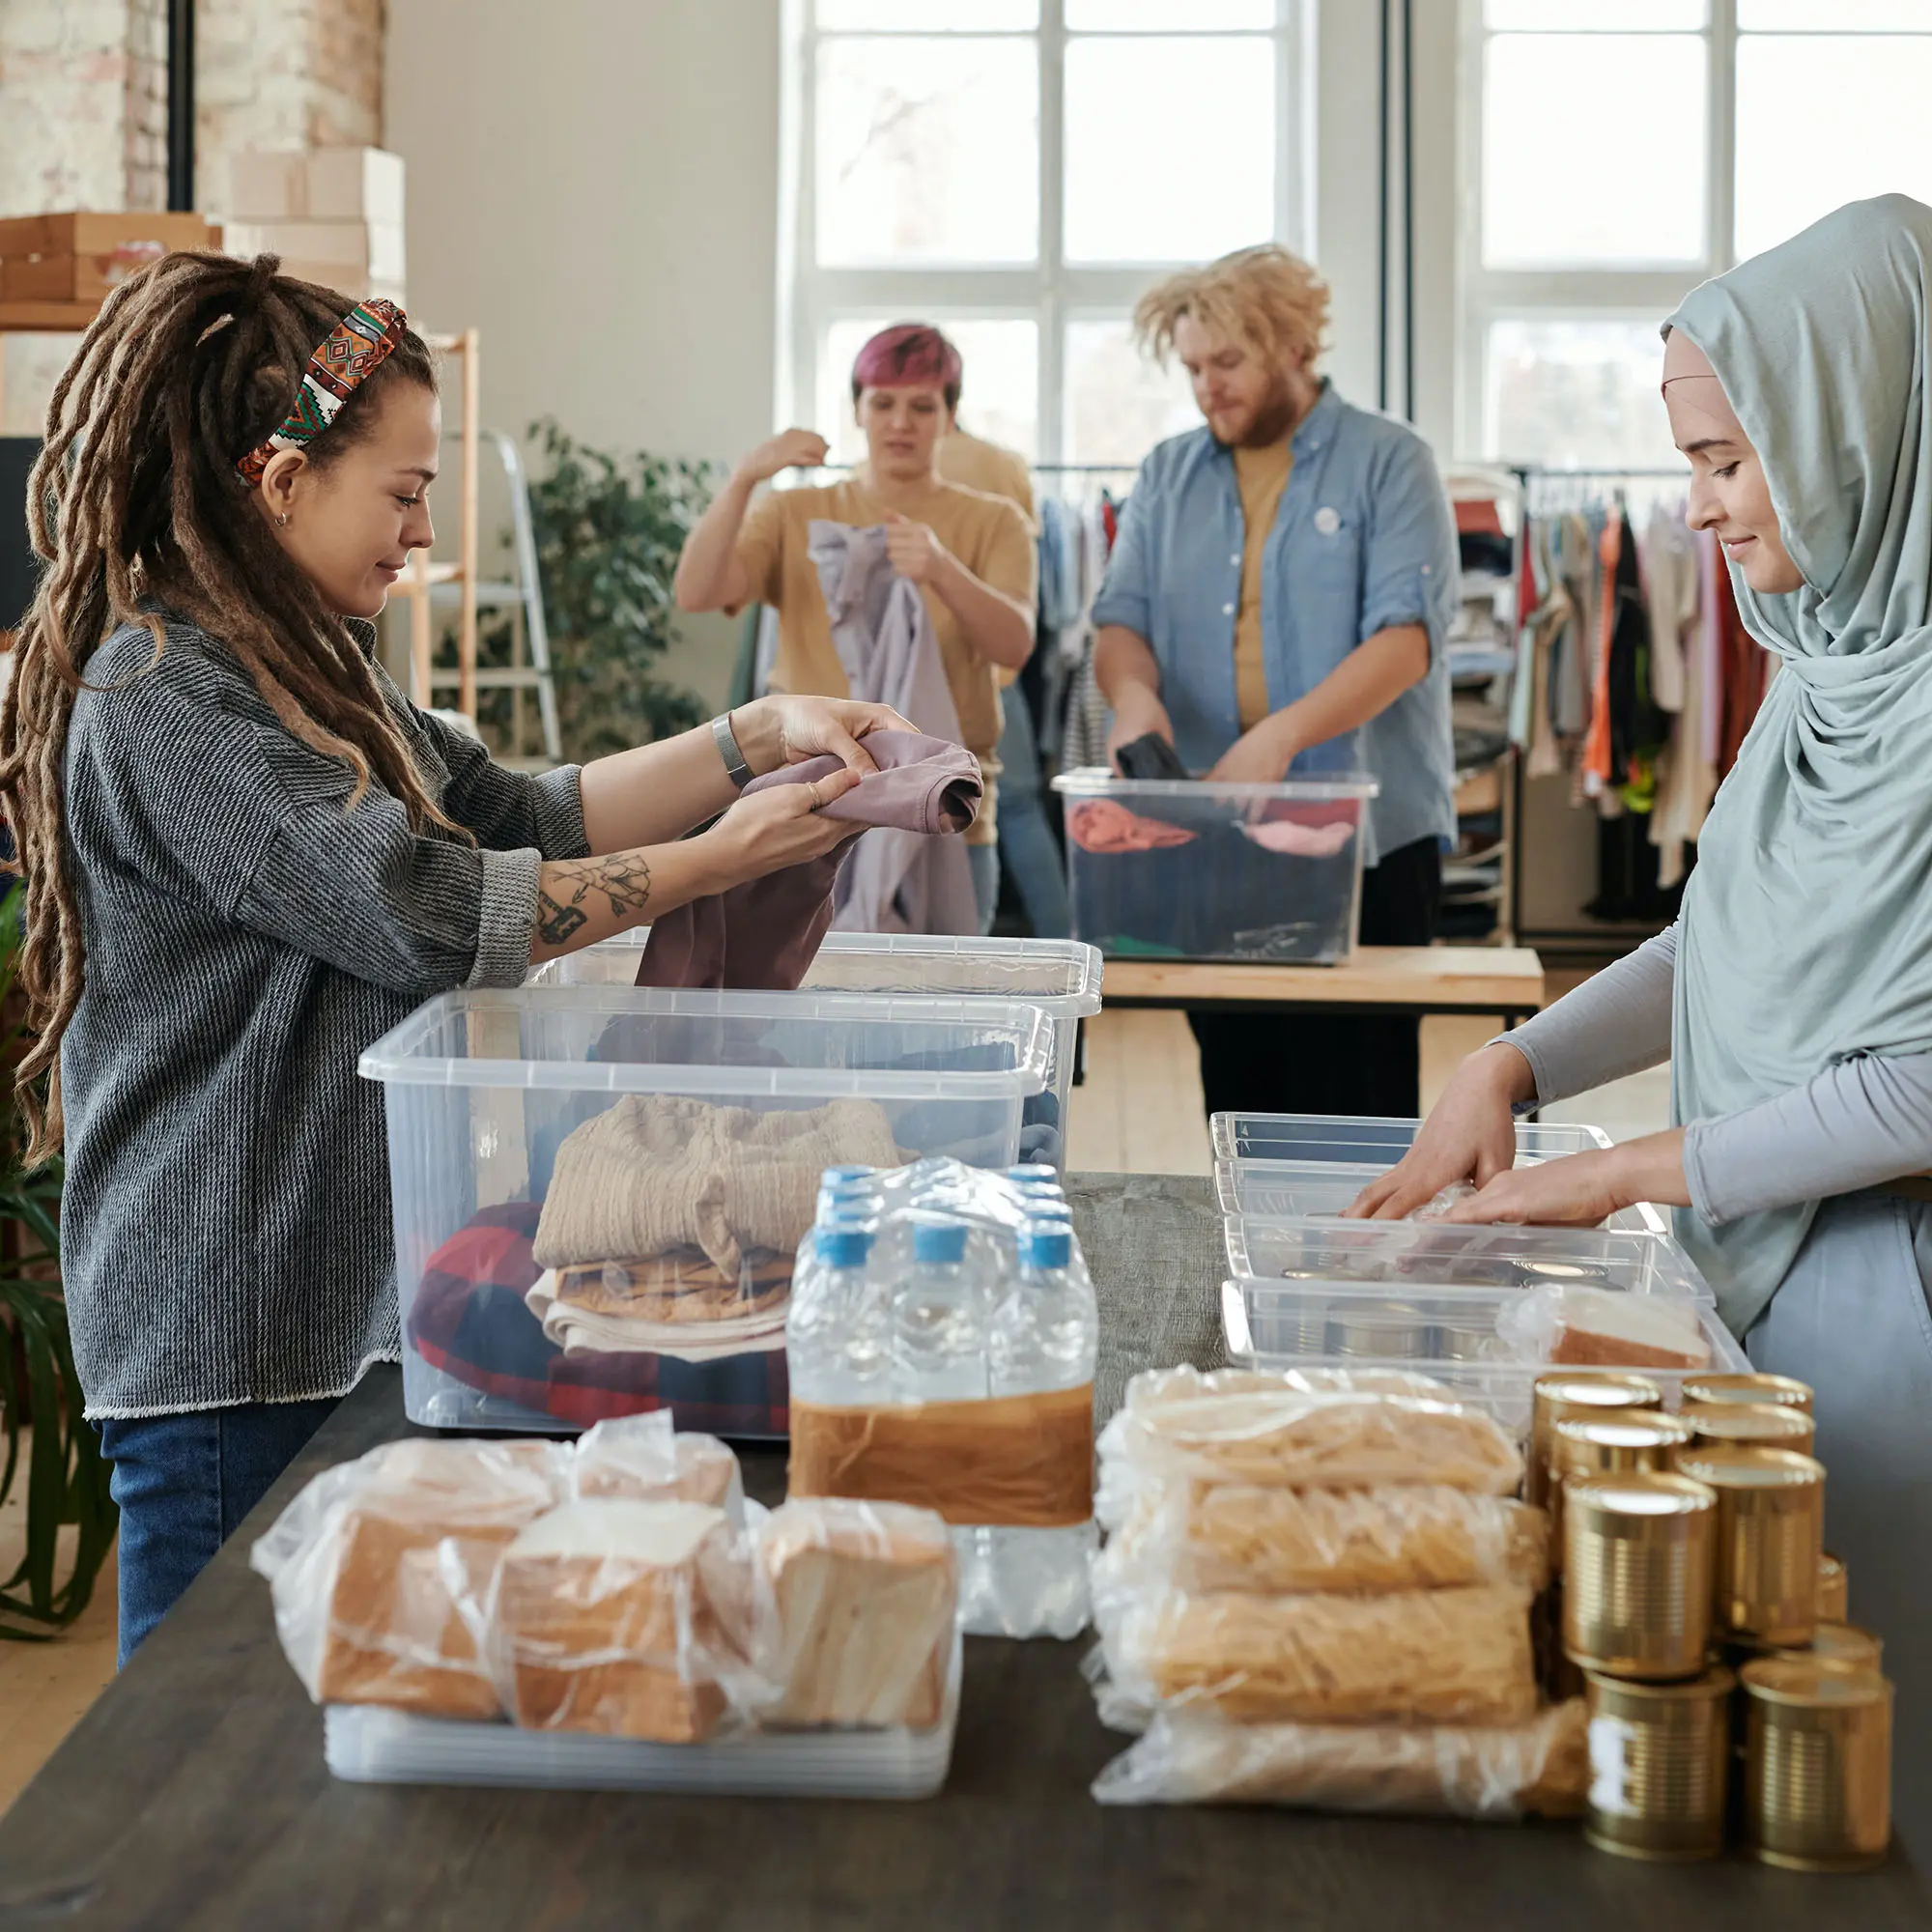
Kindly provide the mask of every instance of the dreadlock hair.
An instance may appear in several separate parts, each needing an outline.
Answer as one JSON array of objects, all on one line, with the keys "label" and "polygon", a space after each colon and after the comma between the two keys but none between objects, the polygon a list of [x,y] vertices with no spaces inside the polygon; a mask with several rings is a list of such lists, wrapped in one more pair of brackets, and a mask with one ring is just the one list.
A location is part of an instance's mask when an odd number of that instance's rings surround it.
[{"label": "dreadlock hair", "polygon": [[[167,647],[162,611],[196,624],[232,653],[287,731],[354,772],[351,810],[375,783],[404,804],[414,826],[459,832],[427,792],[361,647],[279,545],[235,468],[288,414],[308,357],[354,304],[344,294],[278,274],[279,260],[180,251],[130,277],[108,298],[52,395],[43,450],[30,475],[27,509],[32,546],[46,563],[14,649],[14,676],[0,715],[0,803],[13,829],[27,907],[18,976],[33,1039],[14,1075],[15,1094],[28,1127],[27,1162],[43,1163],[63,1143],[58,1049],[84,987],[83,929],[64,849],[63,767],[70,722],[91,658],[120,624],[145,623],[159,654]],[[324,468],[369,432],[379,395],[402,381],[437,387],[430,349],[411,331],[307,448],[308,460]]]}]

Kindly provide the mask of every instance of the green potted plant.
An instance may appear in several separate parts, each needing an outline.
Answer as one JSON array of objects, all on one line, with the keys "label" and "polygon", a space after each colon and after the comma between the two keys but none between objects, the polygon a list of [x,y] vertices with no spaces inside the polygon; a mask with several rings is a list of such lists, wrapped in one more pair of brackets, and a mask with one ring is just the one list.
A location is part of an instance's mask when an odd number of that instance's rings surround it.
[{"label": "green potted plant", "polygon": [[[16,1567],[0,1580],[0,1639],[44,1639],[83,1612],[114,1542],[118,1519],[96,1433],[84,1419],[59,1272],[59,1208],[63,1177],[59,1159],[30,1173],[21,1164],[21,1138],[10,1113],[0,1163],[0,1431],[4,1431],[4,1460],[0,1460],[0,1505],[24,1479],[26,1526],[25,1548]],[[16,881],[0,899],[0,1063],[10,1069],[16,1059],[23,1023],[21,1002],[12,996],[18,960],[23,886]],[[75,1531],[71,1555],[64,1559],[60,1532],[71,1525]],[[21,1437],[31,1432],[23,1461]]]}]

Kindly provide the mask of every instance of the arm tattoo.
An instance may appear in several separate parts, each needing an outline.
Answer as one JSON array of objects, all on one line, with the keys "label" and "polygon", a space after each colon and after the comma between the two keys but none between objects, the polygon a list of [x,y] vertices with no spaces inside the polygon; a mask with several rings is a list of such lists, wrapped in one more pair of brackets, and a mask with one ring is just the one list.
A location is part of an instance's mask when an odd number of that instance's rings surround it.
[{"label": "arm tattoo", "polygon": [[648,865],[634,851],[595,859],[554,862],[543,869],[562,898],[540,888],[539,932],[546,945],[562,945],[587,922],[586,901],[601,897],[608,901],[612,918],[643,910],[650,897],[651,876]]}]

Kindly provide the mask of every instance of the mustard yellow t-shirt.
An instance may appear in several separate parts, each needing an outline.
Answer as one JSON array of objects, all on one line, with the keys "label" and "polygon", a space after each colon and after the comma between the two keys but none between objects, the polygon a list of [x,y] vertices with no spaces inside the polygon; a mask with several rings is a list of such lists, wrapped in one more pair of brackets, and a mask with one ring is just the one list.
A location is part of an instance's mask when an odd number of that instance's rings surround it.
[{"label": "mustard yellow t-shirt", "polygon": [[1037,519],[1032,476],[1027,461],[1018,453],[956,428],[938,443],[935,466],[943,479],[986,494],[1007,498],[1020,509],[1032,530],[1037,531]]},{"label": "mustard yellow t-shirt", "polygon": [[1269,715],[1270,707],[1265,675],[1262,621],[1263,554],[1293,468],[1293,446],[1286,437],[1278,442],[1258,448],[1237,448],[1234,451],[1244,524],[1243,553],[1235,637],[1235,654],[1238,714],[1241,730],[1246,733]]},{"label": "mustard yellow t-shirt", "polygon": [[[779,639],[771,685],[791,693],[838,696],[849,696],[849,685],[838,659],[817,573],[809,554],[809,524],[819,519],[863,528],[885,522],[889,508],[862,478],[856,477],[828,486],[772,492],[754,507],[741,530],[736,550],[753,597],[778,611]],[[1026,522],[1012,502],[958,485],[942,482],[902,513],[928,526],[968,571],[994,589],[1031,605],[1037,596],[1035,548]],[[1003,724],[996,668],[969,645],[949,607],[928,587],[923,589],[966,747],[980,759],[986,781],[981,813],[965,836],[971,845],[996,842],[996,748]]]}]

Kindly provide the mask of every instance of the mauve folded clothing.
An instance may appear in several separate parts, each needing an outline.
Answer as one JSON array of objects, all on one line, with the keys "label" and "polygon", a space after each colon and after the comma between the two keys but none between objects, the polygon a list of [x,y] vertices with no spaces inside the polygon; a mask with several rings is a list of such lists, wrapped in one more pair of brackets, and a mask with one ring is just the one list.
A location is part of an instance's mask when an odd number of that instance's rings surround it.
[{"label": "mauve folded clothing", "polygon": [[[925,735],[958,746],[964,738],[943,654],[925,596],[893,568],[883,526],[855,527],[826,520],[808,526],[809,554],[818,573],[835,644],[852,697],[889,704]],[[935,845],[883,830],[866,837],[838,880],[836,923],[840,930],[970,935],[980,930],[970,863],[962,846]]]},{"label": "mauve folded clothing", "polygon": [[1291,819],[1275,819],[1243,826],[1241,830],[1248,839],[1269,851],[1286,856],[1325,858],[1334,856],[1345,848],[1354,837],[1353,825],[1336,820],[1322,825],[1310,825]]},{"label": "mauve folded clothing", "polygon": [[742,1351],[698,1363],[652,1353],[582,1352],[566,1356],[526,1305],[526,1296],[541,1275],[530,1249],[541,1208],[535,1202],[515,1202],[481,1210],[430,1258],[407,1318],[408,1339],[425,1364],[484,1394],[581,1428],[610,1417],[668,1409],[678,1428],[732,1436],[784,1436],[788,1427],[788,1390],[783,1350]]},{"label": "mauve folded clothing", "polygon": [[854,1098],[834,1100],[819,1108],[759,1112],[672,1095],[633,1094],[570,1132],[558,1149],[535,1243],[535,1258],[545,1267],[611,1260],[647,1259],[680,1246],[697,1246],[727,1275],[740,1269],[745,1247],[792,1251],[811,1224],[819,1179],[825,1167],[846,1163],[889,1167],[902,1164],[889,1121],[876,1103]]},{"label": "mauve folded clothing", "polygon": [[1067,834],[1082,850],[1099,854],[1136,853],[1167,849],[1191,843],[1197,835],[1182,828],[1135,813],[1110,799],[1084,801],[1068,810],[1065,821]]},{"label": "mauve folded clothing", "polygon": [[[663,913],[653,923],[636,981],[639,986],[793,990],[801,983],[834,917],[836,888],[841,864],[861,858],[848,841],[824,858],[796,866]],[[888,828],[922,839],[959,833],[973,823],[983,791],[979,763],[963,747],[922,734],[880,730],[864,741],[879,769],[823,810],[824,817],[859,827]],[[747,795],[783,784],[810,784],[843,769],[837,757],[823,756],[782,768],[750,782]]]}]

